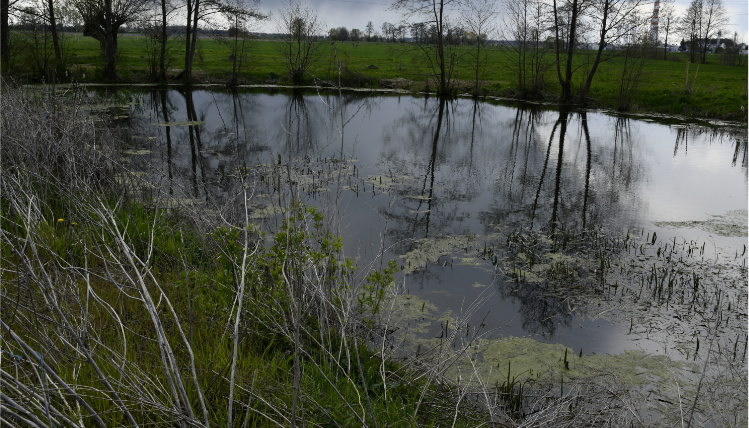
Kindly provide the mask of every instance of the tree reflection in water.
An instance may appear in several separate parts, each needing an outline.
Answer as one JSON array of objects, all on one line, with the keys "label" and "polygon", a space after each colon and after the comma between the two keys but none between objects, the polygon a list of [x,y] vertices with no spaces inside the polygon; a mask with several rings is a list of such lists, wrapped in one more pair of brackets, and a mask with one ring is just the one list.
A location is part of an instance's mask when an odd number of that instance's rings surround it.
[{"label": "tree reflection in water", "polygon": [[[237,193],[225,177],[244,167],[261,176],[279,157],[290,169],[297,168],[297,190],[325,212],[331,231],[354,237],[345,244],[348,253],[382,257],[385,247],[393,259],[418,249],[427,240],[472,237],[500,240],[519,226],[548,234],[572,230],[628,227],[637,223],[653,202],[645,196],[658,177],[653,148],[660,147],[650,134],[676,136],[674,152],[693,155],[693,147],[709,145],[723,138],[731,138],[730,155],[734,164],[746,170],[746,133],[731,135],[706,128],[656,125],[632,119],[575,111],[552,111],[534,107],[509,108],[471,100],[418,99],[405,96],[370,97],[352,93],[228,93],[184,90],[152,93],[153,108],[140,126],[155,122],[204,121],[203,125],[157,127],[162,157],[152,156],[154,176],[169,181],[167,195],[219,201]],[[524,331],[550,337],[574,319],[563,298],[545,292],[543,283],[496,280],[501,299],[515,299]],[[452,286],[433,262],[450,263],[453,256],[448,248],[411,274],[408,282],[433,291]],[[273,195],[276,205],[288,200],[285,189],[270,186],[262,191]],[[476,269],[460,282],[491,283]],[[327,189],[317,190],[323,177]],[[376,246],[381,251],[363,249]]]}]

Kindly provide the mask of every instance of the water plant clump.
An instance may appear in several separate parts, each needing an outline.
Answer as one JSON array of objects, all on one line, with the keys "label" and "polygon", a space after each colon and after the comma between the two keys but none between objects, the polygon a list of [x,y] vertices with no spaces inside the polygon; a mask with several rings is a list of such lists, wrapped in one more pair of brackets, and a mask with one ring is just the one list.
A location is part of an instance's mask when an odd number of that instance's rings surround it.
[{"label": "water plant clump", "polygon": [[747,221],[746,223],[747,214],[747,210],[735,210],[727,212],[725,215],[715,215],[706,220],[699,220],[675,222],[658,222],[654,225],[661,227],[686,228],[696,228],[704,230],[708,232],[723,236],[736,236],[738,237],[747,236]]},{"label": "water plant clump", "polygon": [[[479,257],[500,259],[496,272],[506,281],[498,281],[500,292],[521,296],[526,290],[535,289],[534,296],[550,303],[559,300],[568,301],[567,308],[579,316],[603,316],[612,321],[629,326],[629,334],[647,341],[650,351],[671,359],[661,363],[674,373],[679,372],[678,365],[688,362],[699,362],[699,366],[667,379],[681,385],[679,394],[690,394],[696,404],[699,400],[698,384],[709,384],[712,391],[742,409],[741,398],[747,395],[746,382],[726,382],[727,372],[743,380],[746,376],[745,357],[743,350],[747,342],[747,297],[746,252],[721,253],[706,243],[674,237],[663,239],[655,232],[629,231],[623,236],[609,235],[600,230],[582,230],[557,228],[553,231],[518,228],[506,234],[505,240],[488,244],[485,250],[477,252]],[[721,421],[726,417],[723,406],[703,405],[696,407],[704,420]],[[648,406],[665,419],[674,413],[661,401]],[[670,389],[665,400],[671,403],[677,398]],[[732,417],[742,412],[732,411]]]},{"label": "water plant clump", "polygon": [[[528,420],[555,399],[584,385],[605,390],[624,406],[633,405],[640,409],[639,415],[646,424],[670,424],[688,420],[690,412],[704,424],[727,426],[745,423],[746,395],[747,302],[746,253],[720,254],[709,243],[670,237],[665,239],[657,233],[637,230],[618,235],[596,230],[557,227],[552,231],[517,227],[497,229],[497,233],[479,237],[443,239],[430,258],[412,265],[416,270],[425,268],[423,264],[456,259],[466,252],[493,266],[497,275],[491,288],[512,298],[542,300],[550,325],[578,318],[603,318],[627,327],[634,343],[640,342],[646,351],[629,351],[619,355],[583,355],[560,345],[545,344],[530,338],[489,338],[483,333],[472,333],[473,341],[463,340],[466,323],[452,321],[453,334],[446,332],[435,337],[434,320],[447,318],[433,307],[428,315],[416,310],[408,324],[413,336],[409,350],[417,354],[446,345],[461,352],[462,356],[449,361],[448,377],[462,380],[468,390],[492,385],[509,413]],[[707,390],[721,401],[706,399]],[[606,390],[615,382],[620,388]]]}]

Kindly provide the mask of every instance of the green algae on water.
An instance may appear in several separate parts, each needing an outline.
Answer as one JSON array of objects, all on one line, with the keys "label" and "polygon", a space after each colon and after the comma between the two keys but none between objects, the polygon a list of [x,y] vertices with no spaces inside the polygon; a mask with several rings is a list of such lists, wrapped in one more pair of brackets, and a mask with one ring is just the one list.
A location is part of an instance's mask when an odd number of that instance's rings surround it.
[{"label": "green algae on water", "polygon": [[434,236],[428,238],[418,239],[413,241],[415,248],[405,254],[400,256],[403,261],[403,269],[404,273],[409,274],[425,269],[429,262],[436,263],[441,256],[450,255],[466,247],[467,241],[471,238],[463,236]]},{"label": "green algae on water", "polygon": [[724,215],[713,215],[709,220],[698,220],[666,222],[660,222],[654,223],[656,226],[666,228],[694,228],[718,235],[729,237],[738,237],[747,236],[747,219],[749,214],[747,210],[735,210],[726,212]]},{"label": "green algae on water", "polygon": [[204,123],[204,121],[175,121],[171,122],[166,122],[152,123],[153,126],[167,126],[171,127],[188,126],[202,126]]}]

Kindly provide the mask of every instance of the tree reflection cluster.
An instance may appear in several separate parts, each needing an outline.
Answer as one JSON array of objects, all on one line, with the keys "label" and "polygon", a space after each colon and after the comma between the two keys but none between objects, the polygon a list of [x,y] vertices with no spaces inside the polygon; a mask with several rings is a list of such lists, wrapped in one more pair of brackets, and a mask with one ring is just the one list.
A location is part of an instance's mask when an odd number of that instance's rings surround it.
[{"label": "tree reflection cluster", "polygon": [[745,174],[748,166],[747,151],[747,131],[745,127],[711,127],[687,125],[675,126],[677,134],[674,146],[674,156],[677,156],[680,150],[683,150],[685,154],[688,152],[690,139],[694,140],[701,137],[706,137],[709,141],[721,144],[727,140],[731,142],[733,149],[732,166],[740,165],[745,172]]},{"label": "tree reflection cluster", "polygon": [[[360,248],[388,248],[385,257],[395,258],[420,249],[427,241],[442,238],[480,236],[474,242],[477,257],[485,256],[477,242],[486,242],[494,252],[492,260],[503,274],[495,278],[500,297],[517,301],[524,331],[549,337],[579,316],[587,298],[603,294],[601,256],[605,261],[614,250],[594,246],[596,233],[637,223],[634,217],[646,203],[638,193],[652,174],[642,160],[647,148],[637,122],[622,116],[603,118],[584,111],[550,111],[535,107],[512,109],[471,100],[419,99],[398,96],[380,97],[337,93],[228,93],[188,91],[155,91],[143,98],[149,108],[132,128],[157,132],[151,156],[133,158],[134,168],[149,173],[153,182],[162,184],[163,196],[215,202],[232,201],[239,192],[232,175],[244,174],[255,192],[256,221],[274,222],[273,210],[263,210],[262,204],[282,205],[292,191],[329,213],[331,229],[345,230],[354,238],[343,237],[349,251],[367,253]],[[440,272],[428,266],[409,275],[427,291],[440,288]],[[746,133],[729,135],[734,142],[733,162],[747,172]],[[684,128],[676,133],[675,151],[687,149],[691,138],[707,131],[701,128]],[[227,221],[239,215],[232,203],[221,203]],[[435,256],[433,260],[453,260],[450,252],[463,250],[455,247]],[[725,132],[710,131],[710,142],[726,138]],[[575,246],[577,241],[587,242],[588,247]],[[526,243],[522,248],[509,237]],[[183,120],[186,125],[168,126]],[[148,127],[157,122],[167,126]]]}]

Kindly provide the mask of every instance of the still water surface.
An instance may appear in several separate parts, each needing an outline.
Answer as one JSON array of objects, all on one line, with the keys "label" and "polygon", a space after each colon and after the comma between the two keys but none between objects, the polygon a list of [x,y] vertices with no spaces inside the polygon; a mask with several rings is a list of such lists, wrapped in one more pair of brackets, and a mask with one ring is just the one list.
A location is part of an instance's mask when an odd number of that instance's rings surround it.
[{"label": "still water surface", "polygon": [[[657,231],[658,241],[707,243],[711,257],[740,254],[747,241],[747,139],[745,129],[703,127],[681,122],[666,124],[588,111],[564,112],[461,99],[446,103],[414,96],[268,92],[174,91],[135,92],[135,103],[126,122],[132,134],[128,160],[170,199],[214,203],[227,199],[236,189],[230,184],[237,169],[246,167],[254,184],[253,207],[256,221],[272,227],[279,220],[263,207],[276,196],[269,178],[274,165],[283,164],[297,185],[297,193],[325,211],[335,231],[343,236],[345,254],[363,267],[380,266],[380,257],[398,260],[405,273],[400,278],[407,292],[433,303],[440,312],[462,313],[480,296],[486,300],[473,317],[492,336],[523,336],[549,343],[560,343],[585,353],[618,353],[624,350],[661,346],[631,335],[631,320],[597,314],[584,308],[572,307],[564,296],[548,297],[543,285],[514,283],[499,259],[497,266],[477,254],[514,230],[599,229],[612,236],[642,235],[644,240]],[[737,300],[746,299],[740,291]]]}]

